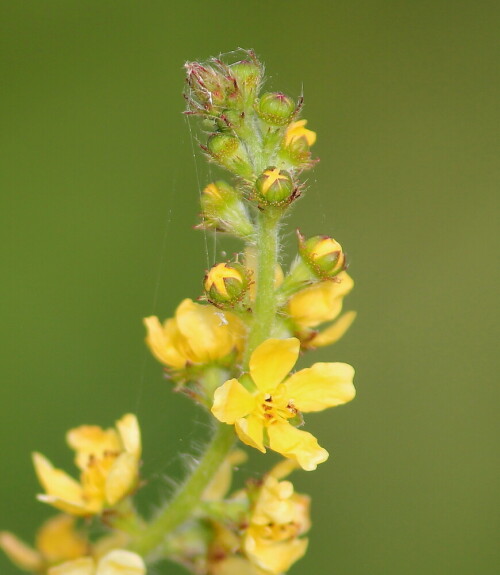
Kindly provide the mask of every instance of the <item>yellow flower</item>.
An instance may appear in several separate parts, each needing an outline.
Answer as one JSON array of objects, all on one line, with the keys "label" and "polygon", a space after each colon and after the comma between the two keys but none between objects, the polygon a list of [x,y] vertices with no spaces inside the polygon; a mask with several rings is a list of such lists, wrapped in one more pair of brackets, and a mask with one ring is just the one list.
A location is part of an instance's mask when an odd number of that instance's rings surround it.
[{"label": "yellow flower", "polygon": [[140,431],[136,417],[131,414],[126,414],[116,424],[117,429],[104,430],[97,426],[86,425],[70,430],[67,435],[67,442],[75,452],[75,463],[81,472],[80,483],[61,470],[53,467],[49,460],[39,453],[32,454],[38,479],[47,493],[37,496],[39,500],[50,504],[73,515],[84,516],[100,513],[105,508],[116,504],[136,488],[141,454],[141,444]]},{"label": "yellow flower", "polygon": [[37,532],[35,549],[27,545],[10,532],[0,532],[0,545],[11,561],[23,570],[44,572],[48,566],[64,561],[74,559],[83,555],[88,551],[88,542],[82,534],[75,530],[75,519],[70,516],[61,514],[48,519]]},{"label": "yellow flower", "polygon": [[67,562],[52,568],[48,570],[48,575],[146,575],[146,567],[142,558],[138,555],[130,551],[115,549],[96,562],[92,557],[81,557],[75,560]]},{"label": "yellow flower", "polygon": [[303,119],[292,123],[287,129],[285,135],[285,144],[288,146],[300,138],[304,138],[309,146],[311,146],[315,143],[316,139],[316,133],[313,131],[305,128],[307,120]]},{"label": "yellow flower", "polygon": [[229,312],[223,312],[210,305],[199,305],[189,299],[185,299],[176,310],[175,318],[167,319],[162,326],[157,317],[153,316],[144,319],[147,330],[146,342],[154,356],[162,363],[171,368],[182,369],[191,364],[204,364],[214,362],[223,358],[229,354],[235,349],[241,350],[244,339],[245,328],[242,322],[234,315]]},{"label": "yellow flower", "polygon": [[[356,317],[356,313],[352,311],[346,313],[339,317],[343,304],[343,298],[352,290],[354,283],[351,277],[345,272],[341,272],[334,280],[319,282],[298,292],[290,298],[286,311],[296,327],[296,332],[302,342],[303,347],[312,348],[324,346],[334,343],[343,336]],[[337,318],[339,318],[321,331],[317,332],[313,329],[326,322],[331,322]]]},{"label": "yellow flower", "polygon": [[264,452],[267,446],[286,457],[296,460],[304,470],[313,470],[328,457],[328,452],[320,446],[314,436],[293,426],[289,420],[300,417],[300,412],[314,412],[345,403],[354,398],[355,390],[352,382],[354,371],[351,366],[343,363],[316,363],[311,367],[297,372],[285,379],[298,358],[301,343],[296,338],[282,339],[269,339],[256,348],[250,359],[249,368],[250,383],[246,375],[241,380],[250,387],[251,392],[236,379],[227,381],[215,391],[212,413],[222,422],[235,425],[236,432],[243,442]]},{"label": "yellow flower", "polygon": [[310,500],[307,496],[295,493],[293,485],[290,481],[279,481],[271,472],[265,478],[252,511],[249,525],[244,534],[243,549],[248,558],[258,567],[269,573],[277,575],[285,572],[299,559],[305,554],[309,540],[299,537],[309,530],[310,526],[309,510]]}]

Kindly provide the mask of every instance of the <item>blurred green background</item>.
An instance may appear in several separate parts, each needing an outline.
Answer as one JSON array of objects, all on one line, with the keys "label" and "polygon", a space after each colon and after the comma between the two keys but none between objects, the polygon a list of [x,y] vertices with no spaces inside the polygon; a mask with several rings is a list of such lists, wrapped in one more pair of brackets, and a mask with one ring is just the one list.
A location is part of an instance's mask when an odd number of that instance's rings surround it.
[{"label": "blurred green background", "polygon": [[[314,498],[310,553],[290,573],[358,575],[493,574],[500,573],[498,414],[500,404],[497,295],[499,280],[496,218],[498,214],[498,4],[489,1],[336,1],[213,2],[4,0],[0,3],[1,113],[1,326],[0,447],[2,458],[0,525],[29,539],[50,510],[33,499],[38,490],[28,454],[36,449],[71,470],[71,454],[64,444],[64,431],[83,422],[109,425],[128,410],[137,412],[144,431],[144,475],[149,481],[147,510],[172,492],[168,477],[181,478],[185,456],[206,437],[207,421],[201,412],[172,392],[143,343],[142,317],[154,313],[166,318],[183,297],[197,297],[207,260],[202,234],[191,229],[197,222],[199,181],[202,186],[217,174],[201,158],[182,112],[183,63],[242,47],[254,48],[268,66],[268,87],[298,96],[304,89],[308,125],[319,133],[315,153],[322,160],[309,180],[310,190],[290,219],[290,232],[299,225],[305,234],[328,233],[339,239],[349,254],[356,287],[345,306],[360,312],[354,327],[337,346],[311,355],[307,360],[342,360],[356,366],[358,397],[351,405],[308,417],[308,429],[316,433],[332,457],[314,473],[296,473],[295,484]],[[210,262],[230,245],[219,239],[209,245]],[[11,575],[18,572],[0,555],[0,574]],[[158,566],[156,574],[181,574],[176,566]]]}]

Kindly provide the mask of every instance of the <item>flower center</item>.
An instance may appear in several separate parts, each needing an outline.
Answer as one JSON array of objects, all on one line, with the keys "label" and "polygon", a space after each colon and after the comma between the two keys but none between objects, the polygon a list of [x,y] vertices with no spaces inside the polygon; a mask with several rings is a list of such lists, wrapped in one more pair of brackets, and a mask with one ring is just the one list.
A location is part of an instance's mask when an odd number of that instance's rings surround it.
[{"label": "flower center", "polygon": [[269,523],[266,525],[260,527],[260,535],[262,539],[275,542],[282,542],[297,537],[300,530],[299,525],[293,521],[288,522],[290,523],[281,524]]},{"label": "flower center", "polygon": [[279,386],[273,394],[265,393],[259,394],[258,414],[264,421],[265,425],[269,425],[276,421],[290,419],[296,416],[298,411],[293,404],[293,400],[286,398],[283,392],[284,392],[283,386]]}]

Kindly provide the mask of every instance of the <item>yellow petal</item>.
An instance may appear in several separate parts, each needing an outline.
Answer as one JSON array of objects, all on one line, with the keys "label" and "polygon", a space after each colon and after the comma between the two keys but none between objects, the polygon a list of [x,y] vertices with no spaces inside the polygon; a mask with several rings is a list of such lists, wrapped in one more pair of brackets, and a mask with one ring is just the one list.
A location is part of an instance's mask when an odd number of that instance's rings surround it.
[{"label": "yellow petal", "polygon": [[49,460],[39,453],[33,453],[33,461],[38,479],[48,495],[65,500],[69,502],[73,502],[78,506],[83,505],[84,503],[82,486],[75,480],[63,471],[53,467]]},{"label": "yellow petal", "polygon": [[238,419],[235,423],[235,429],[238,436],[243,443],[255,448],[264,453],[266,452],[263,442],[264,428],[261,420],[253,415],[249,415],[247,418]]},{"label": "yellow petal", "polygon": [[186,363],[186,358],[179,350],[179,342],[180,334],[177,327],[176,322],[172,319],[167,320],[163,326],[160,323],[158,317],[152,316],[144,319],[144,323],[147,330],[146,342],[154,356],[162,363],[171,367],[180,369],[184,367]]},{"label": "yellow petal", "polygon": [[119,452],[121,449],[121,443],[117,433],[114,429],[109,429],[105,430],[98,426],[88,425],[85,425],[69,430],[66,435],[66,441],[71,448],[76,451],[76,455],[75,464],[82,470],[86,468],[90,456],[100,457],[106,452]]},{"label": "yellow petal", "polygon": [[326,346],[334,343],[343,337],[343,336],[352,324],[355,319],[357,314],[353,311],[349,311],[342,315],[341,315],[339,319],[315,336],[307,347],[314,348]]},{"label": "yellow petal", "polygon": [[130,551],[122,550],[117,549],[110,552],[101,559],[98,564],[95,575],[145,575],[146,569],[143,559],[137,554]]},{"label": "yellow petal", "polygon": [[106,477],[105,488],[105,494],[106,500],[110,505],[114,505],[130,493],[136,487],[138,478],[138,461],[134,455],[124,452],[115,460]]},{"label": "yellow petal", "polygon": [[296,513],[296,506],[292,498],[294,492],[294,488],[292,483],[288,481],[279,481],[274,477],[267,475],[264,480],[256,503],[254,506],[250,523],[263,526],[269,524],[288,524],[294,521]]},{"label": "yellow petal", "polygon": [[136,416],[132,414],[127,414],[115,423],[118,430],[125,451],[133,455],[138,460],[141,456],[141,437],[140,428]]},{"label": "yellow petal", "polygon": [[292,473],[292,472],[300,467],[295,460],[288,459],[284,459],[274,466],[268,473],[268,475],[276,479],[280,480],[286,477]]},{"label": "yellow petal", "polygon": [[290,424],[277,422],[269,427],[267,431],[269,436],[270,448],[287,457],[295,459],[304,470],[309,471],[316,469],[317,465],[325,461],[328,457],[328,452],[319,445],[315,437],[309,433],[295,428]]},{"label": "yellow petal", "polygon": [[105,484],[108,473],[116,459],[116,455],[112,455],[98,459],[92,460],[81,475],[81,480],[85,498],[88,506],[91,503],[99,507],[104,506],[105,500]]},{"label": "yellow petal", "polygon": [[223,312],[212,306],[197,304],[186,298],[179,306],[176,312],[176,321],[181,334],[185,339],[187,345],[191,351],[191,361],[195,363],[207,363],[226,356],[241,343],[244,331],[242,324],[231,312]]},{"label": "yellow petal", "polygon": [[335,281],[323,281],[300,291],[289,299],[288,311],[292,319],[301,326],[308,327],[314,327],[322,323],[333,320],[340,314],[342,307],[343,299],[352,288],[354,283],[351,277],[346,272],[342,272],[335,277]]},{"label": "yellow petal", "polygon": [[307,120],[303,119],[292,123],[287,129],[285,135],[285,141],[286,145],[290,145],[295,139],[302,137],[306,139],[308,145],[311,146],[315,143],[317,135],[314,131],[305,128],[306,123],[307,125]]},{"label": "yellow petal", "polygon": [[214,415],[219,421],[230,424],[234,424],[237,419],[244,417],[253,411],[255,407],[255,398],[241,385],[237,379],[233,379],[226,382],[221,386],[215,390],[213,406],[211,410]]},{"label": "yellow petal", "polygon": [[77,503],[73,501],[69,501],[59,497],[45,494],[38,494],[36,497],[38,501],[48,504],[64,512],[72,515],[84,517],[99,513],[102,509],[93,502],[90,506],[88,503]]},{"label": "yellow petal", "polygon": [[13,534],[9,532],[0,532],[0,547],[5,553],[11,561],[21,569],[28,571],[39,571],[43,565],[43,560],[41,555],[31,547],[19,539]]},{"label": "yellow petal", "polygon": [[84,557],[64,563],[55,567],[50,568],[48,571],[48,575],[95,575],[95,568],[93,559],[89,557]]},{"label": "yellow petal", "polygon": [[353,384],[354,370],[350,365],[343,363],[317,363],[312,366],[295,373],[285,383],[287,396],[296,408],[303,412],[312,412],[321,411],[327,408],[343,404],[353,399],[355,395],[355,389]]},{"label": "yellow petal", "polygon": [[293,539],[289,541],[281,543],[269,543],[266,541],[249,535],[245,537],[244,548],[247,555],[256,565],[274,575],[279,575],[285,573],[298,560],[303,557],[307,549],[308,543],[308,539]]},{"label": "yellow petal", "polygon": [[260,391],[267,393],[274,391],[292,369],[296,362],[300,351],[300,341],[296,338],[289,338],[287,339],[269,339],[260,344],[251,355],[249,366],[250,374],[253,380]]},{"label": "yellow petal", "polygon": [[47,520],[37,533],[36,546],[50,564],[77,558],[86,554],[88,545],[87,541],[80,532],[76,531],[74,517],[60,514]]}]

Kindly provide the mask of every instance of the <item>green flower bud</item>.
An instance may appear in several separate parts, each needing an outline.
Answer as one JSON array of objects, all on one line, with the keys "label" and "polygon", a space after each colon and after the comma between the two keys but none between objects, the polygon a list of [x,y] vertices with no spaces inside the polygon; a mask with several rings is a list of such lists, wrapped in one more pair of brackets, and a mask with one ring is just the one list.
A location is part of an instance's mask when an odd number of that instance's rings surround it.
[{"label": "green flower bud", "polygon": [[230,65],[230,72],[235,79],[239,88],[247,92],[252,91],[256,91],[261,82],[262,76],[262,67],[256,63],[248,60],[243,60]]},{"label": "green flower bud", "polygon": [[233,156],[238,150],[240,146],[240,143],[238,139],[232,136],[225,134],[215,134],[209,137],[207,144],[207,148],[211,155],[218,159],[222,159]]},{"label": "green flower bud", "polygon": [[206,150],[217,163],[239,176],[245,178],[249,178],[253,174],[253,170],[248,160],[248,156],[244,147],[241,143],[239,139],[229,134],[221,133],[215,133],[208,140]]},{"label": "green flower bud", "polygon": [[331,279],[346,268],[346,260],[341,245],[331,237],[322,235],[315,236],[307,240],[299,234],[299,252],[305,262],[317,276],[323,279]]},{"label": "green flower bud", "polygon": [[212,113],[213,109],[219,107],[223,106],[226,100],[228,91],[231,91],[231,83],[227,77],[218,69],[209,65],[203,65],[197,62],[189,62],[185,64],[186,74],[186,79],[189,89],[186,94],[190,107],[193,111],[199,112]]},{"label": "green flower bud", "polygon": [[240,194],[231,186],[223,181],[218,181],[208,185],[203,191],[201,196],[202,216],[202,223],[197,227],[203,229],[210,229],[230,233],[243,238],[247,238],[253,234],[255,230],[244,204],[240,198]]},{"label": "green flower bud", "polygon": [[296,104],[291,98],[280,92],[276,92],[272,93],[267,93],[262,96],[258,103],[257,112],[261,118],[265,122],[274,126],[286,126],[292,119],[296,110]]},{"label": "green flower bud", "polygon": [[207,299],[215,305],[233,305],[242,299],[248,290],[249,284],[249,273],[240,263],[220,263],[213,266],[205,276],[204,287],[206,293]]},{"label": "green flower bud", "polygon": [[217,120],[217,126],[221,132],[231,131],[233,130],[237,131],[241,126],[243,122],[243,118],[242,113],[238,110],[231,109],[227,109],[222,112],[220,116]]},{"label": "green flower bud", "polygon": [[255,184],[256,193],[259,200],[268,205],[285,205],[294,199],[295,195],[295,189],[291,175],[287,172],[274,167],[269,167],[260,175]]}]

